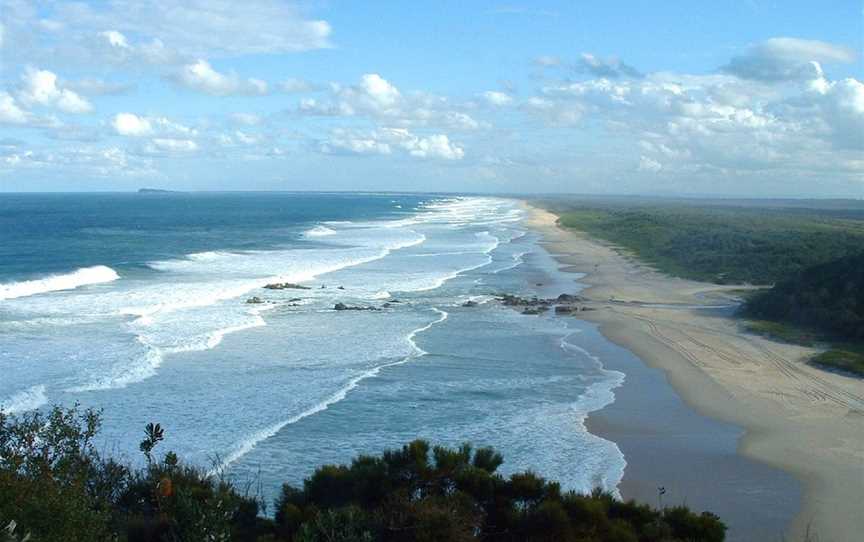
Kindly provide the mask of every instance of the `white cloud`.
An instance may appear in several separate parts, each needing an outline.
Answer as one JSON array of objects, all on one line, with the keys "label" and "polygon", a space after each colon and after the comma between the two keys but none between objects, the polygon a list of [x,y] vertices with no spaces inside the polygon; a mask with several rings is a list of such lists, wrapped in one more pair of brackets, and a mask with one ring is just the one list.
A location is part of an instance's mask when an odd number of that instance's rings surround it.
[{"label": "white cloud", "polygon": [[497,91],[487,91],[483,93],[484,99],[490,104],[494,106],[499,106],[499,107],[508,105],[513,102],[513,98],[509,95],[505,93]]},{"label": "white cloud", "polygon": [[109,45],[113,47],[117,47],[123,49],[129,49],[130,47],[125,35],[115,30],[111,30],[107,31],[103,31],[98,34],[107,41]]},{"label": "white cloud", "polygon": [[40,106],[57,109],[67,113],[90,113],[93,109],[91,104],[72,90],[59,86],[57,75],[50,71],[31,68],[27,68],[22,77],[22,86],[17,96],[21,103],[29,107]]},{"label": "white cloud", "polygon": [[643,76],[640,72],[633,67],[626,64],[617,58],[601,59],[590,53],[582,53],[577,68],[596,77],[615,79],[624,77],[639,78]]},{"label": "white cloud", "polygon": [[809,80],[821,76],[821,70],[818,63],[850,63],[855,61],[856,55],[852,49],[842,46],[820,41],[783,37],[770,39],[749,48],[745,54],[734,57],[727,65],[723,66],[723,71],[741,78],[767,82],[778,82],[794,80]]},{"label": "white cloud", "polygon": [[779,88],[725,74],[701,75],[658,73],[637,79],[629,78],[614,80],[603,78],[575,82],[565,81],[543,87],[541,94],[527,99],[522,108],[549,126],[599,130],[601,138],[614,138],[617,147],[630,144],[638,171],[647,174],[662,171],[665,179],[702,178],[727,179],[757,175],[796,178],[834,175],[840,177],[864,173],[864,162],[856,156],[864,146],[864,84],[854,79],[828,81],[816,64],[813,71],[818,77],[806,83]]},{"label": "white cloud", "polygon": [[640,160],[637,169],[640,171],[658,172],[662,169],[662,165],[657,161],[651,158],[644,156],[640,156]]},{"label": "white cloud", "polygon": [[851,149],[864,150],[864,83],[851,78],[833,82],[821,78],[812,82],[810,88],[813,100],[820,113],[819,118],[824,122],[830,133],[830,137],[833,144],[842,149]]},{"label": "white cloud", "polygon": [[148,158],[135,156],[120,148],[112,147],[81,146],[55,150],[18,150],[10,154],[0,155],[0,173],[25,170],[32,170],[61,172],[65,178],[72,172],[76,175],[114,178],[152,176],[156,174],[153,164]]},{"label": "white cloud", "polygon": [[115,131],[120,135],[138,137],[152,134],[153,128],[149,120],[131,113],[119,113],[114,116],[111,123]]},{"label": "white cloud", "polygon": [[367,133],[356,133],[344,130],[336,130],[329,140],[319,143],[319,150],[326,154],[388,155],[397,149],[413,157],[423,159],[460,160],[464,157],[465,153],[463,148],[450,140],[446,134],[434,134],[427,136],[419,136],[403,128],[383,128]]},{"label": "white cloud", "polygon": [[183,66],[173,78],[178,83],[187,88],[216,96],[241,95],[263,95],[268,93],[268,86],[266,82],[253,78],[243,79],[232,73],[224,74],[214,70],[206,60],[199,60],[193,63]]},{"label": "white cloud", "polygon": [[411,136],[403,145],[409,152],[413,156],[421,158],[438,158],[446,160],[461,160],[465,156],[464,149],[450,141],[447,135],[441,134],[436,134],[424,138],[422,137]]},{"label": "white cloud", "polygon": [[164,117],[150,117],[140,116],[132,113],[125,112],[114,115],[110,122],[111,126],[117,134],[124,136],[137,137],[141,137],[153,135],[193,137],[197,135],[197,130],[172,121]]},{"label": "white cloud", "polygon": [[18,106],[15,100],[8,92],[0,91],[0,123],[13,124],[24,124],[28,122],[29,116],[27,112],[26,112]]},{"label": "white cloud", "polygon": [[145,152],[149,154],[182,154],[193,153],[199,149],[198,144],[194,141],[187,139],[165,138],[153,138],[144,148]]},{"label": "white cloud", "polygon": [[337,134],[337,135],[319,144],[319,150],[325,154],[343,154],[366,155],[388,155],[392,152],[389,144],[382,142],[370,137],[359,137],[345,136]]},{"label": "white cloud", "polygon": [[303,98],[299,101],[297,112],[308,115],[343,117],[365,116],[385,122],[389,125],[398,125],[406,127],[436,127],[444,129],[467,130],[475,130],[485,126],[465,112],[457,110],[447,98],[426,93],[418,92],[407,94],[401,92],[396,86],[377,74],[364,74],[358,85],[344,86],[336,84],[331,85],[330,99]]},{"label": "white cloud", "polygon": [[160,63],[168,59],[231,57],[249,54],[272,54],[297,52],[330,47],[331,26],[325,21],[307,17],[297,2],[282,0],[190,0],[179,2],[172,0],[113,0],[109,2],[35,2],[7,0],[3,2],[4,42],[18,44],[19,62],[63,58],[85,64],[106,59],[131,64],[144,60]]}]

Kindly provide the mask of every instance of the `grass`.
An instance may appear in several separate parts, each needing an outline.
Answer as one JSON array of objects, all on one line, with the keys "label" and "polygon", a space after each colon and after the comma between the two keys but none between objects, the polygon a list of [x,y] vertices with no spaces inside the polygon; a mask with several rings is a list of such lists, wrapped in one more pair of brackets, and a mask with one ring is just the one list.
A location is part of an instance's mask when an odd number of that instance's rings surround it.
[{"label": "grass", "polygon": [[747,320],[744,325],[745,329],[749,332],[765,336],[783,342],[805,346],[814,346],[820,339],[820,335],[815,331],[786,323],[764,320]]},{"label": "grass", "polygon": [[817,355],[811,358],[810,362],[824,368],[850,373],[859,376],[864,377],[864,349],[857,351],[835,348]]}]

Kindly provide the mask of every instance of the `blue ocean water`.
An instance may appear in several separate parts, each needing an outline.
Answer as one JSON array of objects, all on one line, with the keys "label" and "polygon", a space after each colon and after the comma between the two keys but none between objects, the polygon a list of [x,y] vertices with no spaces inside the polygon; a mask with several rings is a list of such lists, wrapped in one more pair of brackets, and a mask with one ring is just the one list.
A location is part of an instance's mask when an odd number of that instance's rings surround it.
[{"label": "blue ocean water", "polygon": [[[616,488],[626,464],[617,446],[584,430],[585,415],[610,403],[623,374],[605,369],[591,351],[600,334],[573,318],[524,316],[491,301],[494,294],[551,295],[578,290],[521,222],[524,212],[518,202],[502,198],[357,194],[219,194],[1,195],[0,208],[0,407],[15,412],[74,402],[104,409],[103,446],[133,462],[140,460],[137,445],[146,422],[159,422],[167,429],[165,446],[189,461],[233,477],[257,480],[269,501],[283,482],[298,483],[321,463],[347,461],[359,452],[375,452],[421,437],[452,445],[466,441],[496,447],[506,455],[505,472],[530,468],[573,489]],[[267,290],[261,287],[270,282],[302,283],[312,289]],[[336,302],[380,308],[374,311],[334,311]],[[265,303],[246,303],[254,295]]]}]

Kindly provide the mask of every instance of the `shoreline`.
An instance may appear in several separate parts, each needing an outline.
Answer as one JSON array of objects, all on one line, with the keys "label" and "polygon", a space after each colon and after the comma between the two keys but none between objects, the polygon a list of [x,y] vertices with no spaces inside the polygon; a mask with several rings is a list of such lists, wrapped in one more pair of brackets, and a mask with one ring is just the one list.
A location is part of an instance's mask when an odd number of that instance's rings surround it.
[{"label": "shoreline", "polygon": [[[774,342],[766,338],[742,332],[736,320],[716,311],[706,311],[686,306],[730,299],[728,292],[741,286],[721,286],[665,276],[581,232],[560,229],[555,214],[525,204],[529,214],[526,225],[543,236],[543,242],[565,271],[584,273],[579,282],[588,285],[581,293],[593,310],[579,313],[579,318],[597,324],[600,332],[613,343],[633,352],[646,366],[661,370],[679,397],[697,413],[744,429],[736,447],[739,455],[791,474],[799,481],[803,492],[799,511],[785,531],[791,540],[804,540],[808,530],[822,542],[853,540],[864,530],[864,516],[859,509],[864,492],[864,383],[858,379],[822,371],[804,363],[814,349]],[[602,423],[603,410],[591,414],[585,422],[601,436],[612,436]],[[637,492],[626,473],[620,489],[626,498]]]}]

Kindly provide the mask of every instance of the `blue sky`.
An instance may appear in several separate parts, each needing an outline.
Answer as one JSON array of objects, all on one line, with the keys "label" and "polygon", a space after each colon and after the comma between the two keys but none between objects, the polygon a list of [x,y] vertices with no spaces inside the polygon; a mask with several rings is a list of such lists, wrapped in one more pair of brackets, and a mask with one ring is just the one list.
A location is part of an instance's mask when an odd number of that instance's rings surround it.
[{"label": "blue sky", "polygon": [[394,190],[490,192],[545,192],[864,197],[864,71],[862,67],[862,6],[860,2],[454,2],[353,2],[108,0],[96,1],[0,0],[0,191],[130,190],[142,186],[181,189]]}]

